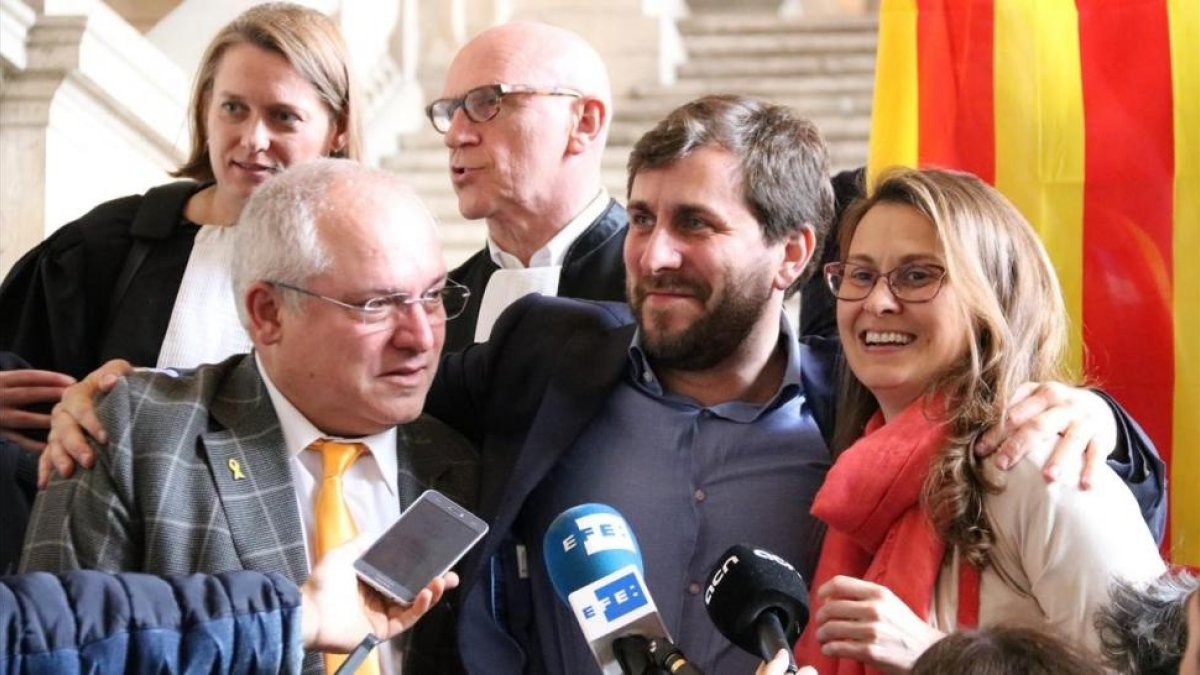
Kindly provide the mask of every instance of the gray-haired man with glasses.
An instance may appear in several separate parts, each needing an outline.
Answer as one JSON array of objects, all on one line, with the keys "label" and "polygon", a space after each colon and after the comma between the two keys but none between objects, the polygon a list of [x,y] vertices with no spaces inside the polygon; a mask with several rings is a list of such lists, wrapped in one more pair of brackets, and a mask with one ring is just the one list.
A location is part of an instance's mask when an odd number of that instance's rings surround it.
[{"label": "gray-haired man with glasses", "polygon": [[[462,312],[469,291],[447,280],[435,224],[415,193],[394,176],[344,160],[320,160],[287,170],[256,189],[233,232],[232,280],[241,320],[253,342],[254,352],[181,373],[157,370],[132,373],[98,401],[96,413],[108,432],[94,469],[52,482],[35,504],[24,549],[23,570],[60,571],[82,568],[162,574],[213,573],[241,569],[280,573],[301,584],[320,555],[318,540],[335,546],[346,531],[330,529],[331,519],[350,518],[357,533],[380,533],[425,489],[433,487],[472,508],[478,483],[475,451],[461,436],[421,412],[440,357],[447,321]],[[446,606],[430,614],[414,631],[404,672],[442,672],[438,659],[456,658],[444,632],[449,618]],[[398,673],[400,652],[385,645],[379,660],[384,673]],[[323,494],[334,482],[340,487],[340,500]],[[339,467],[331,456],[344,451],[351,459]],[[305,670],[319,666],[317,655],[308,656]]]},{"label": "gray-haired man with glasses", "polygon": [[419,309],[423,311],[429,322],[439,324],[462,314],[470,295],[469,289],[448,279],[443,286],[414,295],[404,292],[393,293],[371,298],[360,303],[349,303],[297,286],[281,282],[271,282],[278,287],[310,296],[353,311],[361,317],[363,325],[378,330],[389,330],[406,319],[406,315]]},{"label": "gray-haired man with glasses", "polygon": [[486,340],[498,315],[514,301],[530,292],[596,300],[624,300],[624,269],[621,256],[628,219],[624,208],[610,197],[602,184],[601,163],[612,113],[610,84],[603,60],[579,35],[545,24],[519,22],[494,27],[476,36],[459,51],[449,68],[441,97],[427,107],[428,117],[449,150],[449,169],[462,217],[487,220],[487,245],[449,275],[472,292],[462,317],[447,328],[446,351],[457,351],[474,342]]}]

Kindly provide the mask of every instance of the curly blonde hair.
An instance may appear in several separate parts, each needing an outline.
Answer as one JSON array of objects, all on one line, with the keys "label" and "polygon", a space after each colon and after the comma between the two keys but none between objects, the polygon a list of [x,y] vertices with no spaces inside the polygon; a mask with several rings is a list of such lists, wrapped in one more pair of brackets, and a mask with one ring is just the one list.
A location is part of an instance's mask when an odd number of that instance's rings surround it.
[{"label": "curly blonde hair", "polygon": [[[970,174],[946,170],[897,168],[882,174],[870,196],[854,204],[845,215],[839,232],[841,256],[845,258],[860,220],[873,206],[883,203],[905,205],[917,210],[932,224],[946,262],[946,283],[953,285],[969,336],[967,352],[926,388],[926,402],[936,395],[945,401],[945,407],[928,411],[946,423],[950,442],[935,459],[922,493],[923,505],[947,545],[957,547],[972,564],[986,568],[994,535],[983,508],[986,494],[999,488],[989,482],[971,448],[982,430],[1003,423],[1005,407],[1019,385],[1031,381],[1063,380],[1068,321],[1060,287],[1047,253],[1029,223],[998,191]],[[859,438],[879,403],[848,368],[844,368],[834,446],[839,453]]]}]

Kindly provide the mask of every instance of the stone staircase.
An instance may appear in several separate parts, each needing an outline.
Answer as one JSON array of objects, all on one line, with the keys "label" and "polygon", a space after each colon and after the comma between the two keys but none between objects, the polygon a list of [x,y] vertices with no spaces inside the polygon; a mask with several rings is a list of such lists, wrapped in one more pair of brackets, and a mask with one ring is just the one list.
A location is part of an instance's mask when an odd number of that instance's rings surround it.
[{"label": "stone staircase", "polygon": [[[784,19],[774,13],[700,13],[682,21],[679,26],[689,58],[679,69],[675,84],[641,86],[614,101],[615,112],[604,161],[604,179],[613,196],[622,201],[625,194],[625,165],[631,148],[638,138],[676,106],[707,93],[743,93],[790,105],[813,120],[823,132],[835,169],[857,167],[866,161],[875,54],[877,22],[874,17],[803,19]],[[483,222],[464,222],[458,214],[456,200],[447,175],[447,153],[440,135],[429,129],[401,139],[399,154],[384,161],[384,165],[411,180],[441,223],[447,264],[453,267],[481,247],[486,235]]]}]

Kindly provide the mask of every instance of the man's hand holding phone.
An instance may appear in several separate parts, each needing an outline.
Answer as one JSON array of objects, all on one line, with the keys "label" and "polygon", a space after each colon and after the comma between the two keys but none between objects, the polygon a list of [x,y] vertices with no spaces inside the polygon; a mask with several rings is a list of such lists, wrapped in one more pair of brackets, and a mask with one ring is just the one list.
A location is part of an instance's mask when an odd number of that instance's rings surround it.
[{"label": "man's hand holding phone", "polygon": [[356,648],[368,632],[384,641],[410,628],[441,599],[444,592],[457,587],[459,579],[455,573],[449,572],[434,579],[414,596],[413,602],[404,606],[396,603],[356,578],[353,563],[371,543],[369,537],[361,536],[331,551],[314,568],[308,580],[300,589],[302,598],[302,636],[306,649],[346,653]]}]

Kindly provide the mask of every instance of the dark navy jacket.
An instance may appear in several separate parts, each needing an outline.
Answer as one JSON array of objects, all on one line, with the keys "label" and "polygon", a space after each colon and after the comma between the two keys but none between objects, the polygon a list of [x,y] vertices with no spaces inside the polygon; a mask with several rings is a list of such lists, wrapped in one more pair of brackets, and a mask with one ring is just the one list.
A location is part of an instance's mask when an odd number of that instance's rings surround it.
[{"label": "dark navy jacket", "polygon": [[[18,567],[25,533],[36,492],[37,468],[39,456],[6,438],[0,437],[0,576],[15,573]],[[0,371],[27,369],[30,365],[14,353],[0,351]],[[20,430],[24,433],[44,442],[46,433],[32,430]],[[44,405],[37,408],[38,412],[49,413],[51,405]]]},{"label": "dark navy jacket", "polygon": [[300,673],[304,651],[301,638],[300,595],[297,587],[281,575],[244,571],[166,578],[136,573],[112,574],[94,571],[76,571],[57,575],[38,573],[0,578],[0,672],[49,674],[197,672],[214,673]]}]

